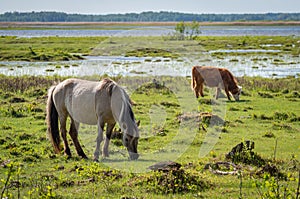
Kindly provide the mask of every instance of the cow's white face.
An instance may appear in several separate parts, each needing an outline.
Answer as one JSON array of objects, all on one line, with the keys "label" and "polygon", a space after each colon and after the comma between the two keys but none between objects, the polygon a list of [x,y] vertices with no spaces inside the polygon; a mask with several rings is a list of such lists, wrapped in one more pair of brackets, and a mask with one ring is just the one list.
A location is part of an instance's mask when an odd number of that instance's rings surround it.
[{"label": "cow's white face", "polygon": [[235,100],[238,101],[239,101],[239,97],[242,91],[242,87],[240,86],[238,86],[238,92],[234,94],[232,94]]}]

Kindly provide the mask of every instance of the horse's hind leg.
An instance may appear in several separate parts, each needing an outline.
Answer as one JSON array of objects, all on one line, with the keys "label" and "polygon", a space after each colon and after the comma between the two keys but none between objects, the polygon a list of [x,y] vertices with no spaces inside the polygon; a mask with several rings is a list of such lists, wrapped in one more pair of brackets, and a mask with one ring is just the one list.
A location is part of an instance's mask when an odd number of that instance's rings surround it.
[{"label": "horse's hind leg", "polygon": [[108,149],[111,136],[113,128],[114,128],[115,124],[115,123],[111,124],[107,124],[106,136],[105,141],[103,148],[103,152],[102,153],[103,157],[109,157],[109,154]]},{"label": "horse's hind leg", "polygon": [[71,122],[70,129],[69,133],[72,139],[76,149],[78,155],[83,158],[87,159],[87,157],[84,152],[80,144],[78,139],[78,135],[79,123],[74,121],[71,117]]},{"label": "horse's hind leg", "polygon": [[71,154],[69,146],[68,147],[67,134],[66,125],[67,115],[63,114],[64,115],[60,115],[60,121],[61,127],[60,125],[61,135],[63,139],[64,145],[64,151],[65,155],[68,155],[66,156],[71,157]]}]

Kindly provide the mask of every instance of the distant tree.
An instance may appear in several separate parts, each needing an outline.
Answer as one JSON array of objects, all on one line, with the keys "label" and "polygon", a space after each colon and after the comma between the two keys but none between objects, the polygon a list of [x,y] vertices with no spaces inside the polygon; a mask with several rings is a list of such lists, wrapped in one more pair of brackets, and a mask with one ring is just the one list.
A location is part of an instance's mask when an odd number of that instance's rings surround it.
[{"label": "distant tree", "polygon": [[[277,13],[255,14],[196,14],[173,12],[167,12],[163,11],[159,12],[155,12],[149,11],[150,12],[135,13],[117,14],[97,15],[75,14],[70,14],[59,12],[27,12],[23,13],[17,12],[7,12],[3,14],[0,14],[0,21],[8,21],[31,22],[62,22],[66,21],[73,22],[111,21],[120,22],[128,22],[147,21],[158,22],[173,21],[180,22],[178,29],[178,34],[185,27],[184,34],[188,25],[183,23],[183,21],[191,22],[194,21],[200,22],[207,21],[205,22],[223,21],[227,22],[240,21],[287,21],[289,20],[300,21],[300,13]],[[191,30],[197,30],[196,26],[193,28],[192,26]],[[193,35],[197,34],[193,31]]]},{"label": "distant tree", "polygon": [[201,33],[200,29],[200,25],[199,22],[195,21],[194,21],[190,23],[186,23],[182,21],[182,22],[177,23],[175,27],[175,38],[178,40],[190,39],[191,40],[195,38],[195,36],[199,35]]},{"label": "distant tree", "polygon": [[191,40],[195,38],[195,36],[199,35],[200,34],[201,34],[200,28],[200,24],[196,21],[191,22],[193,23],[189,23],[187,27],[188,27],[187,30],[188,28],[189,39],[191,39]]},{"label": "distant tree", "polygon": [[178,40],[184,40],[185,36],[186,25],[185,24],[182,20],[181,22],[177,23],[175,27],[175,33]]}]

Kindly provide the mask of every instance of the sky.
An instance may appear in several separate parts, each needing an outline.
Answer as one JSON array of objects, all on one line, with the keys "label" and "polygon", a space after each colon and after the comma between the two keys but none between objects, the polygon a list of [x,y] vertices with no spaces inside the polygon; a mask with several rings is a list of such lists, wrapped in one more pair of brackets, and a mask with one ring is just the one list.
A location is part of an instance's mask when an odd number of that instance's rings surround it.
[{"label": "sky", "polygon": [[165,11],[189,13],[200,14],[205,13],[212,14],[210,13],[221,14],[246,13],[261,13],[280,12],[289,13],[293,12],[300,13],[300,0],[0,0],[0,13],[11,12],[18,11],[16,12],[49,11],[84,14],[107,14],[140,13],[146,11]]}]

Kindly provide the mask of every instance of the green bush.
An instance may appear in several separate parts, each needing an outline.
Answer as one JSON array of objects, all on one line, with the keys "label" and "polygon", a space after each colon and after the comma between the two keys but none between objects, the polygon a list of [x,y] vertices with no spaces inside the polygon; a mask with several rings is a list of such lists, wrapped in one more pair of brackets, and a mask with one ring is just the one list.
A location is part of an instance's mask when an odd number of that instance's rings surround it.
[{"label": "green bush", "polygon": [[202,191],[211,187],[212,185],[207,181],[201,178],[199,174],[187,172],[183,169],[171,169],[167,171],[158,171],[152,172],[148,174],[137,179],[136,185],[142,186],[146,186],[146,189],[151,192],[158,194],[165,194],[190,193],[188,192],[194,193]]}]

